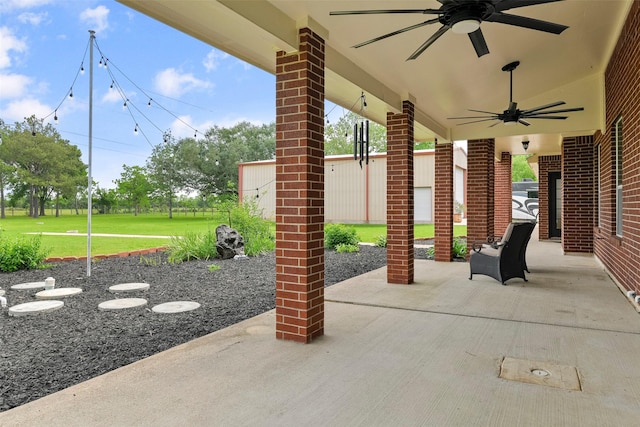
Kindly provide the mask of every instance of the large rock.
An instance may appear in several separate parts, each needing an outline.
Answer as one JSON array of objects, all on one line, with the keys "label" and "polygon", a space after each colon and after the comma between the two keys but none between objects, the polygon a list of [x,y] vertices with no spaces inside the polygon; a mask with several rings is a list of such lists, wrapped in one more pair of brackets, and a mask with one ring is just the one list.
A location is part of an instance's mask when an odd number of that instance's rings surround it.
[{"label": "large rock", "polygon": [[244,239],[238,232],[238,231],[226,225],[222,224],[216,228],[216,232],[217,242],[216,246],[219,256],[223,259],[228,259],[233,258],[237,255],[244,256]]}]

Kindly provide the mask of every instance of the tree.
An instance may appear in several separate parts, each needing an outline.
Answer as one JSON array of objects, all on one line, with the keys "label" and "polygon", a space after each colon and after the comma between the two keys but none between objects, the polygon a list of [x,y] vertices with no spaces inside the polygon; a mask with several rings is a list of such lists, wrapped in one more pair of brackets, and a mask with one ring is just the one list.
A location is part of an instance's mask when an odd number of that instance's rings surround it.
[{"label": "tree", "polygon": [[140,166],[131,166],[123,165],[123,171],[121,174],[121,179],[115,180],[117,187],[117,193],[125,199],[133,209],[136,216],[141,212],[141,208],[147,205],[149,196],[152,190],[152,187],[144,168]]},{"label": "tree", "polygon": [[173,218],[173,202],[177,192],[185,188],[185,181],[189,175],[182,172],[188,169],[184,167],[183,156],[179,155],[180,146],[170,132],[164,134],[163,143],[155,146],[150,157],[147,161],[147,169],[150,181],[154,189],[155,196],[167,201],[169,219]]},{"label": "tree", "polygon": [[5,152],[7,146],[2,144],[2,137],[7,138],[11,138],[10,134],[11,130],[7,127],[2,119],[0,119],[0,218],[6,218],[5,207],[5,190],[15,177],[15,167],[5,162],[7,156]]},{"label": "tree", "polygon": [[13,131],[3,138],[3,147],[1,153],[4,163],[11,166],[15,169],[16,176],[14,187],[26,186],[28,190],[30,216],[36,218],[44,213],[45,202],[53,195],[71,194],[86,175],[86,165],[82,164],[80,150],[62,138],[51,124],[45,124],[33,115],[21,123],[16,123]]},{"label": "tree", "polygon": [[526,178],[529,178],[538,181],[533,171],[527,161],[528,155],[513,155],[512,158],[512,182],[517,182],[521,181]]},{"label": "tree", "polygon": [[[353,140],[354,126],[364,121],[364,118],[352,112],[348,112],[338,120],[336,124],[328,123],[325,127],[325,155],[354,154],[354,145]],[[386,151],[386,127],[369,120],[369,138],[370,152],[382,152]]]},{"label": "tree", "polygon": [[111,212],[111,210],[117,201],[117,193],[115,189],[104,189],[96,186],[95,197],[92,203],[94,204],[100,213],[106,214]]},{"label": "tree", "polygon": [[202,198],[214,194],[236,194],[238,185],[238,162],[273,159],[275,155],[275,123],[260,125],[254,125],[248,122],[241,122],[230,128],[213,127],[207,131],[204,138],[199,140],[189,139],[184,139],[179,142],[178,152],[185,168],[189,168],[191,172],[185,172],[184,180],[189,182],[189,188],[201,192]]}]

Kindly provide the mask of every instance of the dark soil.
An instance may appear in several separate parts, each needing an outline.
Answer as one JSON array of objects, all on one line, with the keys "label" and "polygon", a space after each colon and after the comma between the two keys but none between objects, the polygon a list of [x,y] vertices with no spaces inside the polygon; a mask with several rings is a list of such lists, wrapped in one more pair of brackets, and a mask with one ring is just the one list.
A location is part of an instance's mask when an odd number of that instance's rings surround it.
[{"label": "dark soil", "polygon": [[[10,290],[11,285],[27,282],[42,281],[48,276],[56,278],[56,287],[78,287],[84,289],[81,294],[64,299],[65,307],[53,312],[21,317],[9,316],[6,308],[0,311],[0,412],[10,409],[183,343],[226,327],[275,308],[275,257],[273,253],[244,260],[224,260],[192,261],[179,264],[168,264],[164,254],[159,253],[140,257],[112,258],[92,263],[90,278],[86,276],[86,261],[62,262],[44,270],[34,270],[0,274],[0,287],[5,290],[10,306],[35,300],[35,291]],[[359,254],[339,254],[328,249],[325,254],[325,282],[328,286],[386,265],[386,249],[363,245]],[[118,297],[142,297],[148,299],[147,307],[114,312],[98,310],[98,303]],[[196,301],[202,306],[194,311],[175,314],[158,314],[149,310],[155,305],[171,301]],[[107,290],[112,284],[142,282],[150,283],[150,290],[139,293],[114,295]],[[424,257],[424,251],[416,249],[416,257]],[[209,267],[213,264],[220,266],[217,271]]]}]

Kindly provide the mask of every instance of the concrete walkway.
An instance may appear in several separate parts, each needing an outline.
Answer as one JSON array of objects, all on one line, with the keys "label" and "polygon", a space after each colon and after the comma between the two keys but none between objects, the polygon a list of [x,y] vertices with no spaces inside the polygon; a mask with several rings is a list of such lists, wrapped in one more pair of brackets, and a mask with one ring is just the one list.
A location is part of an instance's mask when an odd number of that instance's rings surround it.
[{"label": "concrete walkway", "polygon": [[[307,345],[275,340],[272,311],[7,412],[0,413],[0,426],[453,426],[636,426],[640,417],[640,315],[592,257],[562,255],[559,243],[531,241],[528,253],[529,283],[515,278],[505,286],[490,278],[479,275],[468,281],[468,264],[417,261],[415,285],[387,285],[385,268],[333,286],[326,290],[325,336]],[[561,365],[578,375],[579,391],[500,378],[505,358],[522,361],[540,372],[547,370],[557,377],[554,367]],[[528,368],[515,379],[527,380]]]}]

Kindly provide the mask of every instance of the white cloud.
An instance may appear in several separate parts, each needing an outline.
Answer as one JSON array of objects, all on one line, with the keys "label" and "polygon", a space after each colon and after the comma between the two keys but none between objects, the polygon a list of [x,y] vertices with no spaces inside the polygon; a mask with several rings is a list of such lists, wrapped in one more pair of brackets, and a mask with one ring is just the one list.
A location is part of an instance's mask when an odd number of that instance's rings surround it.
[{"label": "white cloud", "polygon": [[123,102],[122,97],[118,91],[114,89],[110,88],[104,95],[101,100],[102,102],[107,103]]},{"label": "white cloud", "polygon": [[47,18],[48,14],[46,12],[42,13],[25,12],[20,14],[17,19],[22,23],[28,23],[32,25],[37,26],[43,21]]},{"label": "white cloud", "polygon": [[225,59],[229,57],[230,55],[224,52],[214,49],[212,49],[203,60],[203,65],[208,73],[209,72],[216,70],[220,62]]},{"label": "white cloud", "polygon": [[9,28],[4,26],[0,28],[0,69],[9,67],[11,64],[11,58],[9,54],[11,50],[21,53],[27,50],[27,43],[22,39],[17,38]]},{"label": "white cloud", "polygon": [[193,119],[188,115],[184,116],[179,116],[179,118],[173,121],[170,127],[173,136],[177,138],[193,138],[195,133],[194,129],[198,131],[197,138],[202,138],[202,134],[215,125],[212,121],[206,121],[197,124],[193,122]]},{"label": "white cloud", "polygon": [[96,33],[101,33],[109,28],[108,15],[110,11],[106,6],[100,5],[93,9],[86,9],[80,14],[80,18],[82,22],[90,26],[92,30],[96,31]]},{"label": "white cloud", "polygon": [[8,11],[33,8],[51,3],[52,0],[3,0],[0,4],[0,11],[6,12]]},{"label": "white cloud", "polygon": [[197,78],[190,73],[181,73],[173,68],[168,68],[156,74],[154,81],[154,87],[161,95],[172,97],[178,97],[191,90],[202,88],[208,88],[212,85],[208,82]]},{"label": "white cloud", "polygon": [[28,84],[31,83],[31,78],[24,75],[16,74],[0,74],[0,80],[2,83],[0,86],[0,99],[4,99],[13,98],[24,96]]},{"label": "white cloud", "polygon": [[29,117],[34,114],[37,117],[44,117],[54,110],[49,106],[41,103],[38,99],[28,98],[26,99],[21,99],[10,103],[0,111],[0,115],[5,121],[10,122],[18,121],[19,122],[23,121],[25,117]]}]

